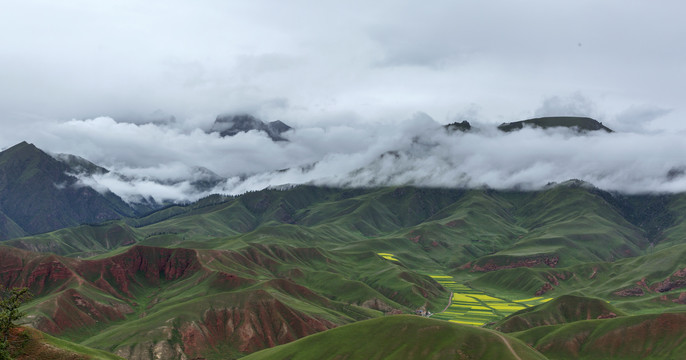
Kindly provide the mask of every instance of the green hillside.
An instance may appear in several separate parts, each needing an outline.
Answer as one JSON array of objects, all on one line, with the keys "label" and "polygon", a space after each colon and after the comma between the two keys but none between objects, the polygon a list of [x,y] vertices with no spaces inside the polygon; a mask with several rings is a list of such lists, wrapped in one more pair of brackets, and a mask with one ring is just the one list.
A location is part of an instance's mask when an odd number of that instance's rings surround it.
[{"label": "green hillside", "polygon": [[535,192],[398,187],[351,189],[299,186],[285,190],[265,190],[234,197],[214,195],[192,204],[170,206],[142,217],[66,228],[47,233],[8,240],[0,248],[0,281],[6,286],[28,286],[36,296],[25,308],[33,326],[62,338],[130,358],[162,357],[172,359],[199,357],[210,359],[236,358],[332,328],[392,314],[428,311],[446,324],[461,323],[512,331],[527,330],[527,342],[539,340],[536,330],[554,324],[569,326],[612,314],[628,318],[686,311],[686,259],[684,195],[623,195],[604,192],[580,181],[570,181]]},{"label": "green hillside", "polygon": [[603,300],[570,295],[563,295],[545,303],[537,306],[521,310],[499,321],[494,327],[495,329],[506,333],[526,330],[540,326],[562,324],[583,320],[593,319],[612,318],[626,314]]},{"label": "green hillside", "polygon": [[686,313],[665,313],[636,316],[628,316],[611,319],[578,321],[570,324],[537,327],[527,331],[510,334],[538,350],[551,359],[682,359],[686,350],[686,342],[684,342],[684,327],[686,327]]},{"label": "green hillside", "polygon": [[400,315],[359,322],[309,336],[294,342],[258,352],[244,358],[245,360],[290,359],[294,360],[361,359],[497,359],[546,359],[541,354],[531,349],[519,341],[508,336],[480,328],[414,316],[405,316]]},{"label": "green hillside", "polygon": [[[84,344],[114,352],[125,357],[145,352],[154,347],[174,349],[183,345],[186,353],[207,356],[207,352],[213,349],[239,354],[286,342],[342,324],[396,312],[410,312],[421,305],[437,310],[446,300],[447,292],[429,277],[414,273],[373,253],[339,253],[311,247],[305,248],[277,245],[268,246],[255,244],[239,251],[175,249],[136,246],[116,255],[90,260],[81,260],[0,247],[0,258],[3,264],[24,264],[3,269],[0,279],[9,286],[26,286],[37,296],[26,308],[34,327]],[[235,319],[235,323],[223,325],[221,331],[215,329],[214,317]],[[195,350],[187,337],[173,337],[169,333],[193,334],[193,343],[200,343]],[[252,333],[250,337],[242,338],[238,334],[245,331]]]},{"label": "green hillside", "polygon": [[34,360],[38,359],[45,360],[124,360],[122,358],[110,353],[104,351],[91,348],[51,336],[40,331],[26,327],[21,327],[13,330],[9,337],[10,345],[10,355],[17,360]]}]

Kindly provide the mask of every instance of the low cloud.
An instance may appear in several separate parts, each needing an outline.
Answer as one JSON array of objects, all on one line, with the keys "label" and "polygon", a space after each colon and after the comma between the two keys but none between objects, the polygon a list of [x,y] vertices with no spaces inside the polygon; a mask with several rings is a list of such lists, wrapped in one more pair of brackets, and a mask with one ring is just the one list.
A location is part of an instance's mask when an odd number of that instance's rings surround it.
[{"label": "low cloud", "polygon": [[597,117],[596,104],[578,91],[568,96],[554,96],[545,98],[541,106],[534,112],[537,117],[554,116],[584,116]]},{"label": "low cloud", "polygon": [[449,132],[427,114],[418,113],[407,120],[383,123],[300,127],[284,134],[289,142],[272,142],[265,133],[253,131],[226,138],[197,129],[185,130],[183,125],[121,123],[109,118],[69,121],[49,130],[60,139],[46,147],[82,156],[108,168],[112,172],[83,178],[81,182],[101,190],[109,189],[131,203],[151,198],[157,201],[192,201],[212,193],[235,194],[272,187],[299,184],[353,187],[400,185],[537,190],[551,183],[579,179],[606,190],[630,193],[686,191],[686,178],[681,170],[686,168],[684,134],[672,133],[603,132],[580,134],[568,129],[525,129],[510,133],[502,133],[490,124],[475,124],[471,132]]},{"label": "low cloud", "polygon": [[562,182],[572,179],[580,179],[606,190],[633,193],[686,191],[686,176],[669,176],[685,166],[686,162],[679,154],[686,150],[681,135],[647,135],[628,133],[578,135],[566,130],[525,129],[514,133],[479,132],[447,134],[441,131],[436,131],[412,143],[396,144],[396,151],[370,156],[365,151],[349,156],[328,156],[307,171],[296,169],[252,176],[228,191],[240,192],[289,183],[311,183],[319,185],[348,186],[412,185],[438,187],[456,187],[537,190],[552,182]]},{"label": "low cloud", "polygon": [[656,120],[667,115],[672,112],[672,110],[652,105],[643,105],[639,106],[633,106],[623,111],[616,116],[615,122],[620,130],[635,132],[647,132],[650,125]]}]

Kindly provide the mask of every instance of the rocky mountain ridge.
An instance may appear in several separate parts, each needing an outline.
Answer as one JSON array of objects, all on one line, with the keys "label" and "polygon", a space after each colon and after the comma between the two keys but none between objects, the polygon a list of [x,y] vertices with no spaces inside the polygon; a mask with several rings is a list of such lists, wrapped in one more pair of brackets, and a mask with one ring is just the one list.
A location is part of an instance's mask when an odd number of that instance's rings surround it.
[{"label": "rocky mountain ridge", "polygon": [[267,123],[249,114],[237,114],[233,115],[218,115],[209,132],[218,132],[222,137],[233,136],[243,132],[253,131],[264,132],[274,141],[289,141],[281,135],[293,128],[278,120]]},{"label": "rocky mountain ridge", "polygon": [[75,169],[68,164],[56,159],[30,144],[23,142],[0,153],[0,239],[4,239],[49,231],[85,223],[97,223],[126,216],[133,216],[137,213],[118,196],[110,191],[102,193],[80,183],[77,177],[69,174]]}]

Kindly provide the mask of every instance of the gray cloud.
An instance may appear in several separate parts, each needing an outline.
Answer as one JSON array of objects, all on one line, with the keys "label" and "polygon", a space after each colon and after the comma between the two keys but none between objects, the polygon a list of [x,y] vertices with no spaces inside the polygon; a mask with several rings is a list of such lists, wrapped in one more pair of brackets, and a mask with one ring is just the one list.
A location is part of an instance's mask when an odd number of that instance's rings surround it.
[{"label": "gray cloud", "polygon": [[[180,199],[197,196],[183,181],[200,165],[232,180],[218,190],[232,192],[291,182],[315,182],[337,184],[395,183],[539,186],[543,182],[578,177],[602,186],[630,191],[681,189],[679,176],[664,184],[659,174],[683,165],[671,155],[684,149],[676,139],[685,130],[682,88],[686,80],[686,50],[679,46],[686,34],[682,18],[686,5],[676,0],[654,4],[613,0],[600,3],[588,0],[565,3],[536,0],[524,4],[501,0],[489,2],[352,1],[338,4],[300,0],[284,3],[265,1],[236,2],[136,1],[27,0],[4,5],[0,17],[0,148],[26,140],[52,152],[74,153],[140,180],[138,186],[117,183],[121,178],[99,179],[123,194],[149,193],[161,198]],[[540,115],[589,115],[625,133],[576,139],[560,132],[497,134],[494,125]],[[290,143],[275,144],[261,133],[245,133],[229,139],[206,133],[218,113],[247,111],[267,121],[282,120],[297,129],[289,134]],[[481,125],[479,133],[450,136],[425,130],[439,126],[423,117],[405,120],[419,109],[442,123],[465,119]],[[397,156],[379,157],[389,151],[397,151]],[[314,164],[307,173],[297,168]],[[410,141],[420,133],[420,144]]]},{"label": "gray cloud", "polygon": [[680,155],[686,150],[681,135],[621,133],[580,136],[566,130],[544,130],[528,129],[512,133],[483,132],[447,134],[434,127],[432,132],[425,132],[420,141],[388,142],[396,151],[389,153],[367,151],[346,155],[328,155],[305,173],[300,169],[255,175],[227,191],[239,192],[282,184],[307,182],[323,185],[349,186],[410,185],[445,187],[488,187],[501,189],[516,188],[532,190],[541,188],[550,182],[563,182],[570,179],[581,179],[606,190],[634,193],[651,192],[680,192],[686,190],[686,177],[669,178],[667,174],[673,169],[683,168],[686,163]]},{"label": "gray cloud", "polygon": [[568,96],[554,96],[544,99],[543,104],[535,112],[535,116],[539,117],[550,116],[580,116],[597,117],[597,112],[595,104],[589,99],[579,92],[573,94]]},{"label": "gray cloud", "polygon": [[672,112],[672,110],[663,108],[657,106],[643,105],[636,105],[638,106],[633,106],[617,114],[615,120],[619,129],[627,131],[638,132],[646,132],[649,126],[654,122]]},{"label": "gray cloud", "polygon": [[[101,189],[109,189],[129,201],[152,197],[158,201],[191,201],[213,193],[236,194],[268,187],[306,183],[334,186],[410,185],[440,187],[475,187],[539,189],[549,183],[577,179],[589,182],[603,189],[630,193],[686,191],[686,177],[667,175],[686,166],[686,162],[681,155],[686,152],[682,134],[661,132],[638,133],[632,132],[578,134],[566,129],[526,129],[511,133],[501,133],[491,124],[477,124],[471,133],[447,133],[441,125],[424,112],[402,121],[302,127],[285,133],[290,142],[273,142],[263,133],[252,131],[225,138],[196,129],[188,131],[166,125],[119,123],[110,118],[66,122],[49,129],[48,133],[57,136],[58,140],[45,137],[42,145],[64,152],[75,153],[105,166],[114,172],[82,178],[85,184]],[[198,189],[192,185],[196,181],[214,177],[213,171],[225,179],[213,188]]]},{"label": "gray cloud", "polygon": [[580,91],[594,101],[600,113],[615,113],[641,103],[674,110],[652,126],[683,130],[680,90],[685,80],[686,52],[678,45],[686,34],[680,17],[685,5],[675,0],[654,4],[581,1],[563,4],[539,0],[524,4],[500,1],[490,3],[439,1],[428,4],[416,1],[347,2],[340,4],[295,1],[284,4],[258,0],[247,3],[223,2],[150,1],[143,4],[132,0],[100,2],[29,0],[5,5],[0,16],[0,80],[0,118],[3,124],[25,122],[36,117],[64,120],[108,116],[118,119],[142,118],[158,110],[180,119],[202,123],[225,111],[247,111],[265,117],[280,117],[293,125],[306,124],[347,112],[361,114],[374,121],[400,118],[420,109],[444,121],[458,109],[476,103],[482,108],[483,121],[495,123],[530,116],[541,98]]}]

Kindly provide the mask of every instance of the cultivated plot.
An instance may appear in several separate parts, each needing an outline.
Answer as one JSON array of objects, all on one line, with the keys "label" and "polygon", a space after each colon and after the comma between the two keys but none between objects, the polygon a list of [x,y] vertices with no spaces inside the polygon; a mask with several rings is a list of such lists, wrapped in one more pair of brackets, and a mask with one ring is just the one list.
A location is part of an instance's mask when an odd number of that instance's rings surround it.
[{"label": "cultivated plot", "polygon": [[458,323],[479,326],[495,321],[525,308],[549,301],[553,298],[538,297],[511,301],[491,296],[480,291],[454,281],[452,277],[445,275],[429,275],[440,284],[453,292],[451,303],[444,312],[434,314],[431,318],[446,320]]},{"label": "cultivated plot", "polygon": [[395,256],[394,254],[388,253],[378,253],[376,254],[387,260],[396,261],[396,262],[399,261]]}]

